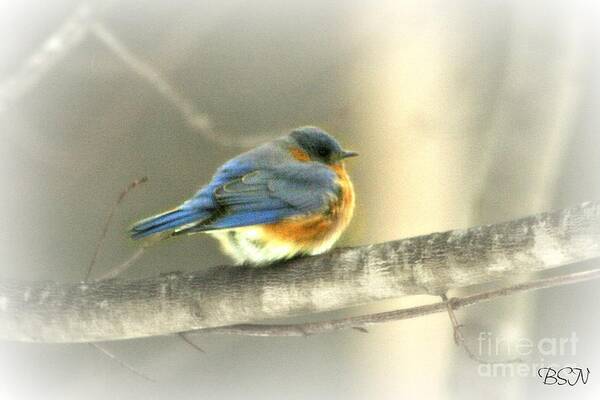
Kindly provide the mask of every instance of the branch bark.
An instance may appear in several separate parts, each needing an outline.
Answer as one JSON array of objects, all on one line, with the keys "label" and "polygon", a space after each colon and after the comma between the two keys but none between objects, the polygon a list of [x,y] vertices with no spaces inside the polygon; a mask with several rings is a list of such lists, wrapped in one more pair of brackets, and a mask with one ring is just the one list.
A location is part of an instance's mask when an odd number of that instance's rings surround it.
[{"label": "branch bark", "polygon": [[367,246],[337,249],[321,256],[302,258],[261,269],[224,266],[190,274],[174,273],[132,281],[111,280],[89,283],[24,282],[0,281],[0,338],[10,340],[48,342],[81,342],[114,340],[168,334],[193,330],[339,309],[402,296],[421,294],[438,295],[452,289],[492,282],[518,274],[541,271],[600,256],[600,201],[555,212],[541,214],[503,223],[428,235]]},{"label": "branch bark", "polygon": [[[448,305],[444,302],[429,304],[396,310],[331,320],[313,322],[289,324],[242,324],[201,329],[185,333],[189,335],[200,335],[211,334],[270,337],[307,336],[332,332],[337,330],[354,329],[367,333],[366,328],[373,325],[410,319],[446,311]],[[521,292],[542,289],[600,279],[600,269],[594,269],[589,271],[576,272],[563,275],[543,278],[511,285],[507,287],[487,291],[458,298],[451,298],[447,301],[453,310]]]}]

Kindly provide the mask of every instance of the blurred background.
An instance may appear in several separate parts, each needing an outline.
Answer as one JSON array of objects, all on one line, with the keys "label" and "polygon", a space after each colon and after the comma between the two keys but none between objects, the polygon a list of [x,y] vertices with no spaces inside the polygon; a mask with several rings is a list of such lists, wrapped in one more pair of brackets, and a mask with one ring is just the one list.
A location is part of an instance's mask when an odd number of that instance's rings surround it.
[{"label": "blurred background", "polygon": [[[178,204],[207,182],[220,163],[257,143],[300,125],[318,125],[335,135],[344,146],[362,154],[348,164],[357,190],[358,207],[353,222],[339,245],[360,245],[450,229],[497,222],[600,198],[600,6],[594,0],[400,1],[140,1],[106,2],[7,0],[0,2],[0,167],[2,223],[0,227],[0,279],[44,279],[82,281],[107,216],[120,191],[135,179],[147,175],[149,182],[130,193],[118,210],[93,273],[96,277],[129,257],[139,245],[126,239],[125,230],[134,221]],[[0,343],[0,399],[101,399],[187,399],[422,398],[441,399],[597,397],[600,366],[599,326],[594,305],[599,300],[597,281],[513,296],[457,312],[474,347],[482,331],[514,342],[524,338],[533,341],[578,336],[576,351],[554,355],[531,354],[524,363],[573,363],[591,369],[590,383],[573,387],[542,386],[534,368],[523,376],[507,373],[488,376],[453,343],[451,325],[445,313],[371,328],[368,334],[350,331],[305,338],[265,338],[202,336],[193,340],[207,352],[203,355],[178,338],[167,337],[105,343],[104,347],[158,382],[148,383],[90,346]],[[171,271],[190,271],[228,263],[212,239],[199,235],[161,243],[149,249],[122,277],[128,280]],[[355,314],[428,303],[432,298],[419,297],[351,310]],[[495,355],[500,360],[512,357],[510,348]],[[349,315],[343,311],[318,317]]]}]

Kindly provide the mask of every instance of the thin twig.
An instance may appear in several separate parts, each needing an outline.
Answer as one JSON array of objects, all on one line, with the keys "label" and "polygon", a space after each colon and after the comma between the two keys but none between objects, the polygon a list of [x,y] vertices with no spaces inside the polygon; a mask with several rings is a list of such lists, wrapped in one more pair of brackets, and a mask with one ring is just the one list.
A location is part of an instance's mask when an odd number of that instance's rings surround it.
[{"label": "thin twig", "polygon": [[[99,253],[102,246],[104,242],[111,222],[117,209],[126,196],[131,190],[144,183],[149,179],[145,176],[131,182],[120,194],[117,199],[110,211],[108,216],[105,221],[104,226],[102,230],[101,235],[98,241],[87,271],[84,281],[88,280],[91,274],[93,268],[95,264]],[[132,257],[133,261],[131,259],[126,262],[131,263],[141,255],[136,253],[137,255],[136,257]]]},{"label": "thin twig", "polygon": [[188,338],[187,333],[183,332],[182,333],[178,333],[177,336],[187,343],[189,345],[195,349],[203,353],[205,353],[205,351],[191,340],[192,339]]},{"label": "thin twig", "polygon": [[571,273],[570,274],[537,279],[533,281],[515,284],[504,288],[487,291],[459,298],[451,298],[446,302],[441,302],[420,306],[386,312],[325,321],[294,324],[242,324],[189,331],[188,334],[218,334],[272,337],[270,336],[304,336],[327,333],[339,330],[354,328],[363,328],[372,325],[414,318],[445,311],[448,309],[447,303],[455,310],[460,308],[525,291],[542,289],[588,281],[600,278],[600,268],[588,271]]},{"label": "thin twig", "polygon": [[52,67],[69,53],[71,49],[78,45],[86,37],[88,24],[89,19],[91,15],[91,9],[88,3],[83,3],[77,7],[74,11],[53,34],[48,37],[36,51],[25,60],[23,64],[15,74],[0,84],[0,112],[5,111],[9,103],[13,102],[22,96],[38,83],[41,79]]},{"label": "thin twig", "polygon": [[[128,193],[135,188],[148,180],[145,176],[132,182],[121,192],[111,210],[105,222],[101,236],[96,246],[95,251],[89,266],[86,276],[86,281],[88,280],[102,245],[104,241],[112,219],[117,209]],[[145,247],[141,247],[133,253],[131,257],[121,264],[114,267],[95,280],[99,281],[114,278],[124,272],[140,258],[145,251]],[[204,353],[204,350],[194,343],[183,333],[179,333],[178,336],[193,348],[203,353]],[[126,363],[115,356],[111,357],[119,362],[123,365],[127,365]],[[103,350],[104,354],[108,354],[104,349]]]},{"label": "thin twig", "polygon": [[125,362],[115,355],[97,343],[88,343],[89,345],[98,350],[119,364],[123,367],[129,370],[137,375],[142,378],[150,382],[156,382],[156,381],[138,370],[136,368]]},{"label": "thin twig", "polygon": [[485,360],[475,353],[468,344],[462,331],[463,325],[459,323],[453,309],[453,302],[450,302],[446,294],[442,294],[441,297],[446,306],[449,318],[452,324],[454,341],[457,346],[462,347],[469,358],[474,361],[481,364],[488,364],[492,365],[499,364],[519,363],[523,361],[519,358],[496,361]]},{"label": "thin twig", "polygon": [[92,34],[114,54],[133,72],[143,79],[171,104],[177,109],[188,126],[201,134],[205,138],[224,146],[239,147],[249,147],[274,138],[276,134],[272,133],[249,135],[243,137],[221,134],[214,131],[213,124],[209,115],[197,111],[193,103],[185,97],[156,69],[136,55],[106,27],[100,23],[94,23],[91,28]]},{"label": "thin twig", "polygon": [[96,279],[96,281],[100,281],[114,278],[123,273],[128,269],[144,254],[146,247],[140,247],[126,260],[122,263],[112,268],[108,271]]},{"label": "thin twig", "polygon": [[91,21],[98,14],[106,10],[112,1],[87,1],[80,4],[65,20],[23,63],[17,72],[0,83],[0,113],[4,112],[10,104],[22,97],[32,88],[39,83],[43,76],[86,38]]},{"label": "thin twig", "polygon": [[[116,211],[121,203],[130,191],[147,181],[147,177],[144,176],[131,182],[119,195],[117,199],[106,218],[102,232],[97,244],[86,274],[85,280],[86,282],[89,278],[107,234],[111,222]],[[118,363],[125,368],[148,381],[155,382],[155,381],[121,359],[97,343],[88,343],[94,348],[102,352],[102,353]],[[104,275],[111,277],[111,273],[124,271],[136,260],[143,254],[143,248],[140,248],[137,252],[124,263],[117,267],[112,269]]]}]

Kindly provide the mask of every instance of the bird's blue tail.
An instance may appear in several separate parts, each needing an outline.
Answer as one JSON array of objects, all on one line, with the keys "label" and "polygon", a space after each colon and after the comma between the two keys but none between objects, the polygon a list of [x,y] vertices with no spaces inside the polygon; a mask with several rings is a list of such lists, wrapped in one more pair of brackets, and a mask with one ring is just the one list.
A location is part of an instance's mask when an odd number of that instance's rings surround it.
[{"label": "bird's blue tail", "polygon": [[200,222],[203,218],[204,214],[201,210],[195,209],[178,208],[140,221],[131,227],[129,232],[132,239],[137,240],[159,233],[176,229],[185,225],[196,222]]}]

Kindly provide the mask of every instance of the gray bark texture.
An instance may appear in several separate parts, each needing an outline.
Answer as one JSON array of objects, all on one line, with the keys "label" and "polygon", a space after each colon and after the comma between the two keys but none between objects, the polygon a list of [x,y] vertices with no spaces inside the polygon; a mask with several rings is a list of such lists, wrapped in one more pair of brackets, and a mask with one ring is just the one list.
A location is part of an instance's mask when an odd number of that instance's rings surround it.
[{"label": "gray bark texture", "polygon": [[504,223],[438,233],[373,245],[337,249],[321,256],[301,258],[264,268],[221,266],[194,273],[173,273],[131,281],[112,279],[104,281],[83,283],[0,281],[0,339],[20,341],[51,342],[82,342],[116,340],[169,334],[205,328],[255,322],[266,319],[303,315],[361,305],[380,300],[420,294],[440,295],[448,290],[496,281],[519,274],[540,271],[600,256],[600,202],[593,202],[560,211],[540,214]]}]

